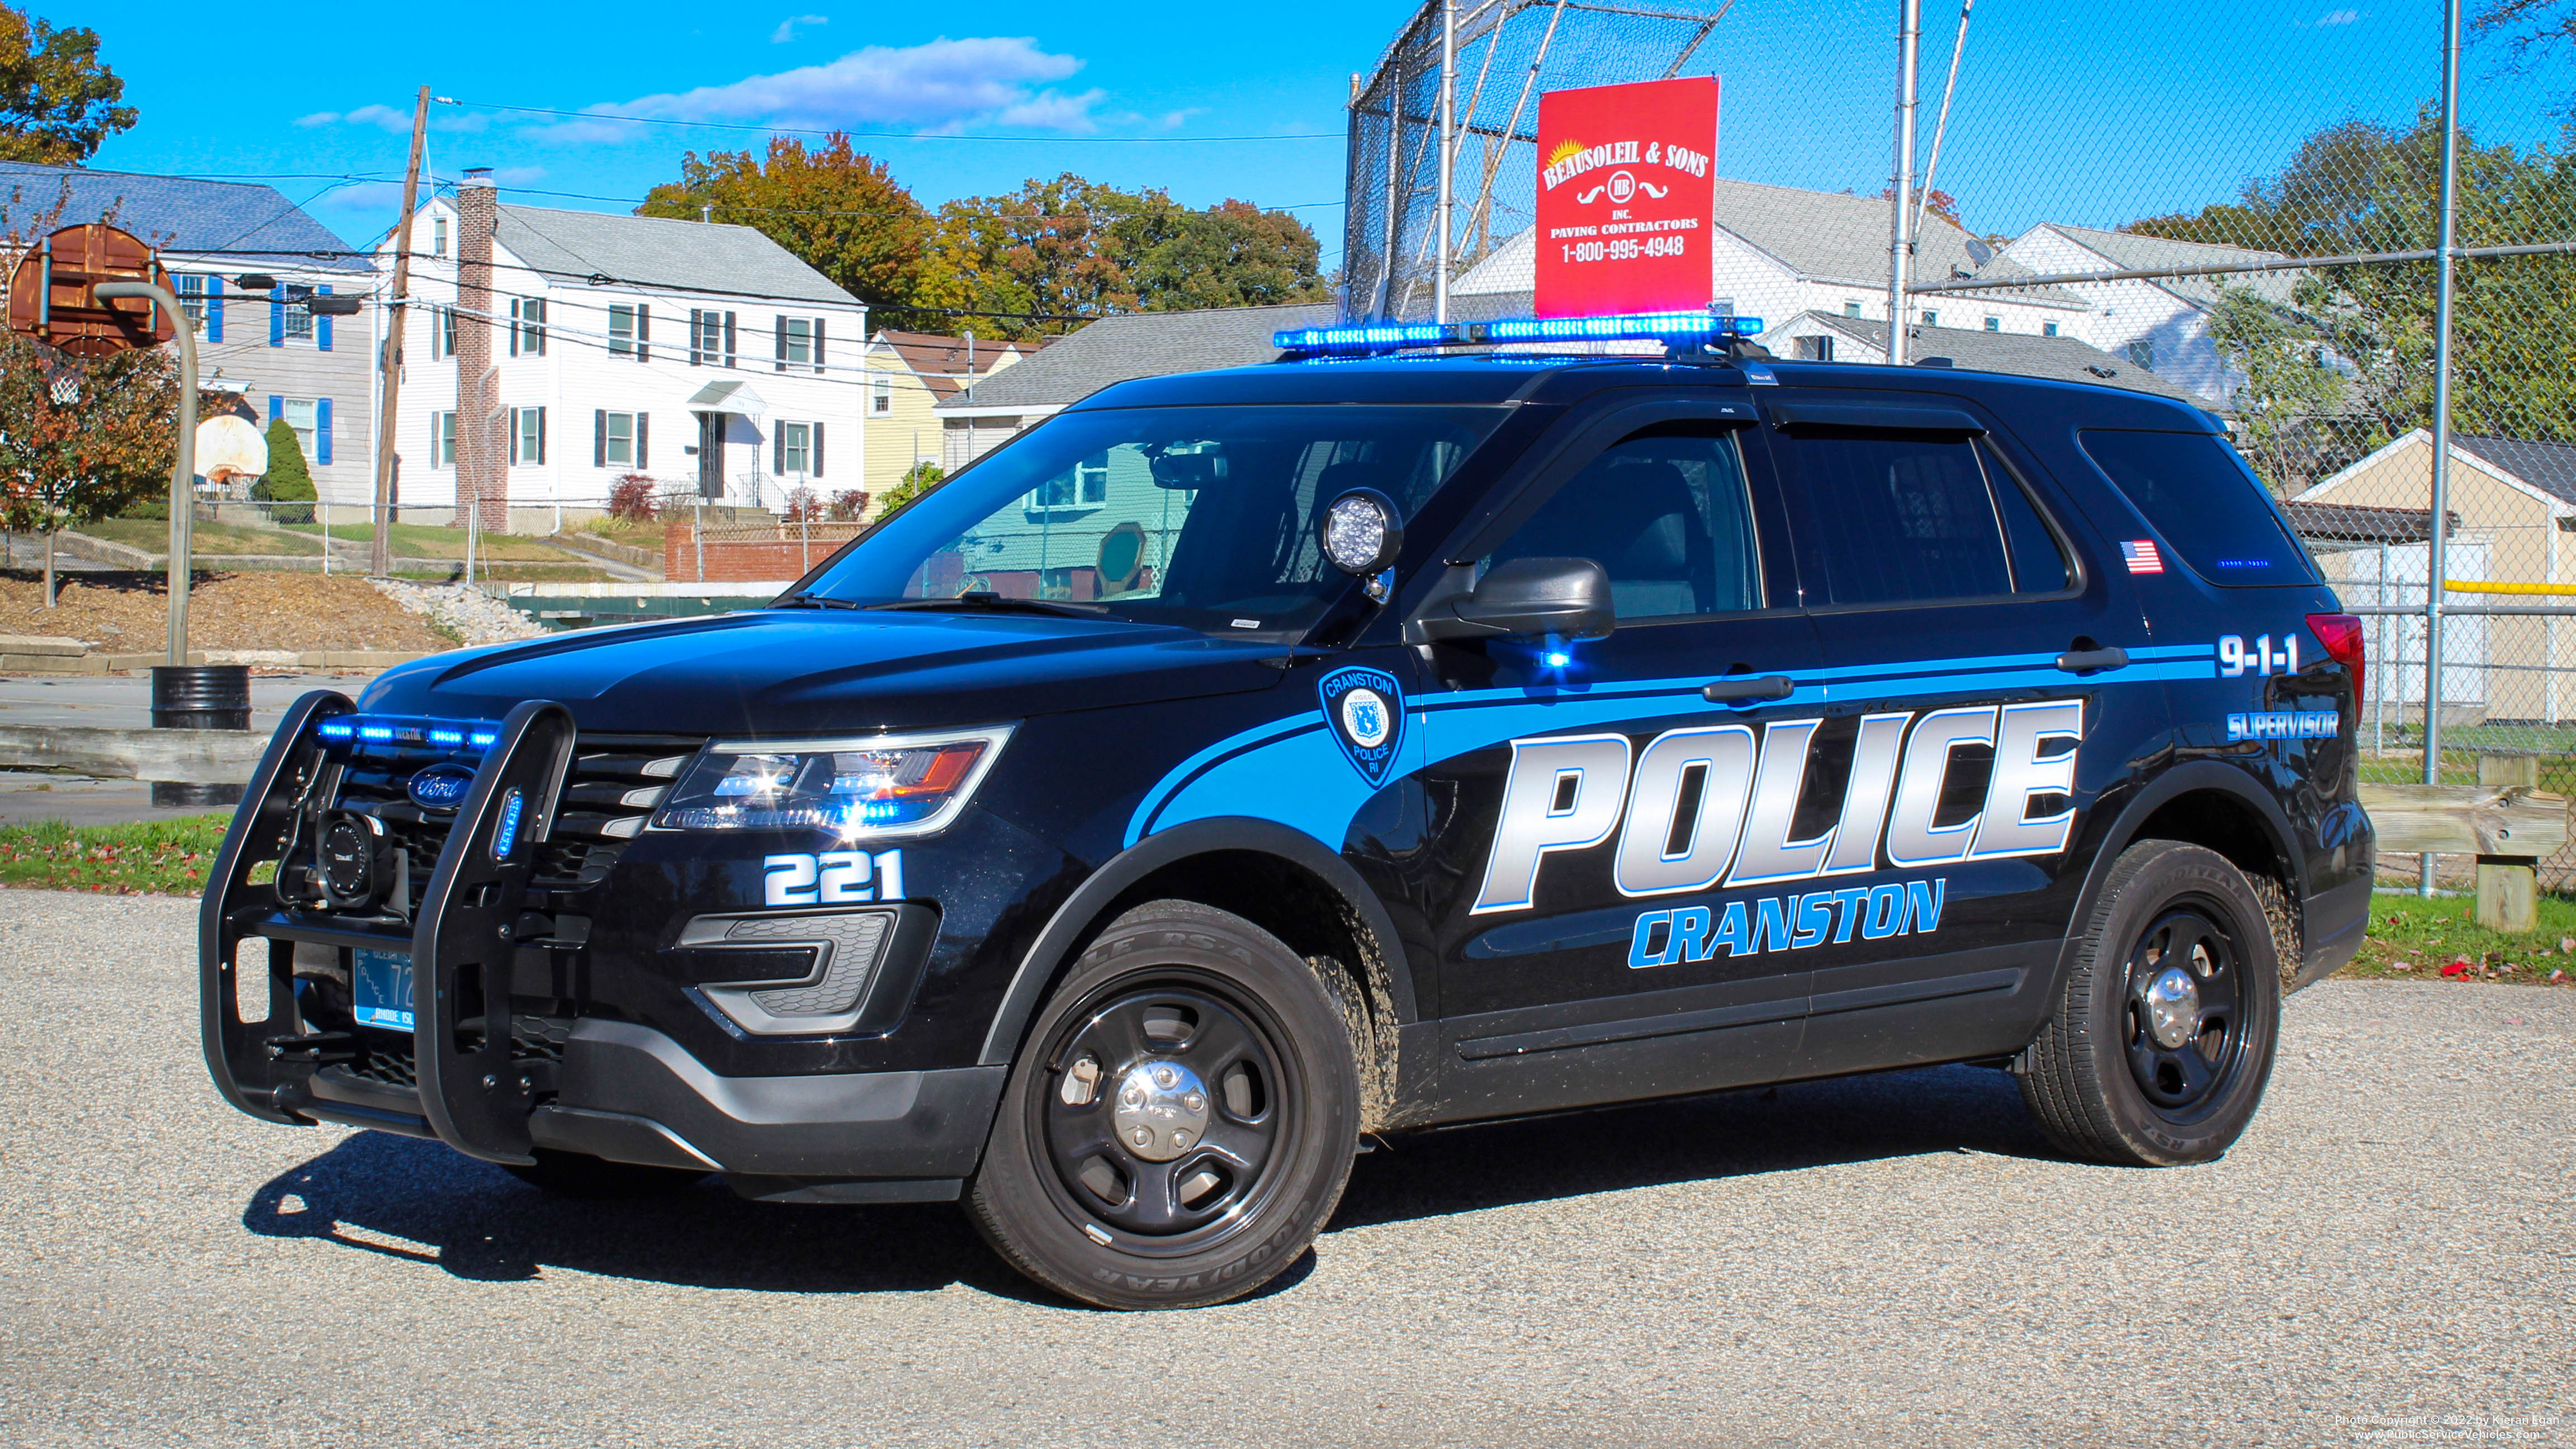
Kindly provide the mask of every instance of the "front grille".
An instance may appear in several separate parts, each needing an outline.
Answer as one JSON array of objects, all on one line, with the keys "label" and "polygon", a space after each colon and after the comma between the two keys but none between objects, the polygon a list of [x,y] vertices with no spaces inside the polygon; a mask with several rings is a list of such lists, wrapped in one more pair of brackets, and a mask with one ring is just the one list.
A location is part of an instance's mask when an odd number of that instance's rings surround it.
[{"label": "front grille", "polygon": [[409,1036],[365,1031],[360,1033],[357,1059],[343,1066],[352,1075],[377,1084],[409,1090],[418,1086],[413,1039]]},{"label": "front grille", "polygon": [[[704,740],[687,735],[585,735],[579,736],[550,838],[537,852],[531,888],[559,892],[581,890],[600,882]],[[439,764],[478,764],[479,754],[416,743],[378,743],[353,752],[345,761],[333,805],[375,816],[385,827],[388,843],[407,858],[402,899],[385,903],[400,919],[413,919],[455,818],[453,812],[426,810],[412,800],[408,787],[415,773]]]}]

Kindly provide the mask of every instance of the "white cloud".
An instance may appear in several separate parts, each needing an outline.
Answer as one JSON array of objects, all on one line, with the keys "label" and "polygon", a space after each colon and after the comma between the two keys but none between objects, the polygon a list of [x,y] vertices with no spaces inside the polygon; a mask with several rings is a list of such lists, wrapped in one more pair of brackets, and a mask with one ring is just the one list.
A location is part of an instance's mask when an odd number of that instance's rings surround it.
[{"label": "white cloud", "polygon": [[294,124],[300,127],[313,127],[332,124],[341,120],[342,116],[339,112],[324,111],[309,114],[298,118]]},{"label": "white cloud", "polygon": [[2355,24],[2362,18],[2362,13],[2354,9],[2338,9],[2326,13],[2314,22],[2312,28],[2329,28]]},{"label": "white cloud", "polygon": [[411,127],[411,113],[380,104],[368,104],[347,112],[341,119],[350,124],[373,125],[390,132],[407,133]]},{"label": "white cloud", "polygon": [[770,37],[772,43],[788,43],[796,39],[796,28],[800,26],[812,27],[828,24],[828,17],[817,15],[801,15],[782,20]]},{"label": "white cloud", "polygon": [[[910,47],[869,46],[831,62],[673,94],[660,94],[585,108],[589,114],[691,121],[762,122],[799,126],[890,124],[945,130],[992,122],[1079,132],[1096,127],[1090,110],[1103,96],[1098,90],[1067,96],[1045,87],[1072,75],[1085,64],[1077,57],[1044,52],[1031,37],[942,38]],[[555,128],[558,139],[584,141],[632,139],[632,128],[577,122]]]}]

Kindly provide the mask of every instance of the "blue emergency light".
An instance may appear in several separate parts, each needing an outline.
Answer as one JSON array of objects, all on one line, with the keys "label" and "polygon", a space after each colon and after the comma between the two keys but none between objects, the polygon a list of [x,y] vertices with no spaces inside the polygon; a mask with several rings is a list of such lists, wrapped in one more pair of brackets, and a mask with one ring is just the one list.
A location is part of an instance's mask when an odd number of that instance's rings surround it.
[{"label": "blue emergency light", "polygon": [[1757,336],[1765,329],[1763,319],[1706,311],[1683,311],[1586,317],[1511,319],[1479,322],[1362,324],[1281,330],[1274,334],[1274,345],[1295,357],[1380,355],[1404,350],[1468,345],[1625,340],[1658,341],[1674,347],[1695,346]]}]

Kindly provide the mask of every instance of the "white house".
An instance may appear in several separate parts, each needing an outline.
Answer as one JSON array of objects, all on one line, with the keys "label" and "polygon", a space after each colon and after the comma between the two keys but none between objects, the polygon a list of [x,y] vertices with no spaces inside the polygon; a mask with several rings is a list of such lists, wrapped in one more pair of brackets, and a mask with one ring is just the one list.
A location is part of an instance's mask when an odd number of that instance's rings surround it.
[{"label": "white house", "polygon": [[0,161],[0,253],[11,254],[59,226],[106,221],[156,247],[197,336],[202,388],[240,394],[265,424],[283,418],[296,433],[317,488],[331,498],[362,499],[370,486],[376,316],[315,314],[310,297],[366,295],[375,284],[367,260],[272,186]]},{"label": "white house", "polygon": [[[602,507],[619,479],[639,475],[731,505],[782,508],[799,487],[827,496],[861,486],[866,410],[866,306],[752,227],[499,204],[486,174],[469,172],[456,197],[432,199],[416,216],[396,440],[400,505],[454,507],[462,496],[483,498],[489,526],[502,526],[501,499],[523,527],[541,527],[562,507]],[[389,237],[378,264],[390,272],[394,245]],[[486,432],[476,435],[477,396]]]},{"label": "white house", "polygon": [[[1846,193],[1826,193],[1720,178],[1714,181],[1711,245],[1711,297],[1718,308],[1775,323],[1810,312],[1886,323],[1890,217],[1888,201]],[[2087,306],[2081,298],[2057,288],[1918,295],[1909,323],[2053,337],[2073,332]],[[2029,274],[1946,218],[1926,212],[1914,266],[1918,283],[1958,277],[1995,278]],[[1512,235],[1452,281],[1452,297],[1533,292],[1535,228]]]},{"label": "white house", "polygon": [[[2224,275],[2064,283],[2062,288],[2084,300],[2083,315],[2070,330],[2093,346],[2128,357],[2136,365],[2190,388],[2212,406],[2226,407],[2245,376],[2225,363],[2210,338],[2208,327],[2222,285],[2248,289],[2265,302],[2284,308],[2291,306],[2300,272],[2282,270]],[[2285,254],[2046,223],[2007,243],[2001,255],[2040,276],[2282,261]]]}]

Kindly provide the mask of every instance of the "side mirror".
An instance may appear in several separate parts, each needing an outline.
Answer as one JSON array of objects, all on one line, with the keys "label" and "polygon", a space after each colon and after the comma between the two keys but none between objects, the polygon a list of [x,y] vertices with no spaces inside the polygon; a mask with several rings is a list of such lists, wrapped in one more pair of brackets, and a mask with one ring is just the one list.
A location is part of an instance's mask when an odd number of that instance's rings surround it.
[{"label": "side mirror", "polygon": [[1601,563],[1585,558],[1521,558],[1495,565],[1473,591],[1430,606],[1414,631],[1422,640],[1457,640],[1513,636],[1549,637],[1566,640],[1596,639],[1610,635],[1616,623],[1611,584]]}]

